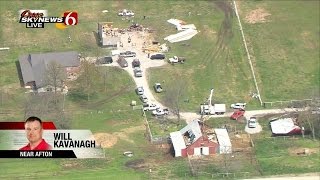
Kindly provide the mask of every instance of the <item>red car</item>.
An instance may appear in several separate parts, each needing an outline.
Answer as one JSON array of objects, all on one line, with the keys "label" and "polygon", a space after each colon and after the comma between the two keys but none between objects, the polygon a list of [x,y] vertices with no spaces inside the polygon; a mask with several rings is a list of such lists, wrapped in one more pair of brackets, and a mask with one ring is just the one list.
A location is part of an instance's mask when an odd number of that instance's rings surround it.
[{"label": "red car", "polygon": [[230,118],[234,120],[237,120],[243,116],[244,116],[245,111],[241,109],[235,111],[234,112],[231,116]]}]

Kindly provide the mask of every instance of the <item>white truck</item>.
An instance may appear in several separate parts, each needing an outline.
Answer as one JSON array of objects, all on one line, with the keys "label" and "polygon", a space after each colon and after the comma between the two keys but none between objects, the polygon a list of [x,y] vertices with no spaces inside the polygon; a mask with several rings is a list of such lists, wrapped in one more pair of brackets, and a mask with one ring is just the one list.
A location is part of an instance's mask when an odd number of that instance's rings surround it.
[{"label": "white truck", "polygon": [[200,105],[200,114],[203,115],[213,115],[217,114],[215,115],[224,114],[226,111],[226,105],[224,104],[213,104],[212,106],[212,97],[214,89],[211,89],[209,98],[208,99],[207,103]]},{"label": "white truck", "polygon": [[157,109],[152,111],[152,115],[156,116],[160,116],[167,115],[169,114],[169,110],[167,108],[161,109],[163,108],[157,108]]},{"label": "white truck", "polygon": [[134,12],[131,10],[124,9],[118,12],[118,16],[134,16]]},{"label": "white truck", "polygon": [[159,105],[153,104],[149,104],[145,107],[143,107],[143,111],[153,111],[161,107],[157,106]]},{"label": "white truck", "polygon": [[186,59],[187,58],[183,57],[173,56],[173,58],[169,58],[169,63],[173,64],[176,63],[180,63],[178,62],[183,63],[184,63]]}]

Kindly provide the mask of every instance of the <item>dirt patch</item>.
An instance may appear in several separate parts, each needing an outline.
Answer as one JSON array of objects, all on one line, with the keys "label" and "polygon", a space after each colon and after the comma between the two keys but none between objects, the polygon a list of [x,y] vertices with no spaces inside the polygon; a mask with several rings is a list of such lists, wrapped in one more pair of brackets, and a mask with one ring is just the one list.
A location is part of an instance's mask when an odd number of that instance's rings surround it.
[{"label": "dirt patch", "polygon": [[94,137],[97,142],[98,145],[99,143],[101,147],[104,148],[109,148],[116,144],[118,140],[119,139],[115,136],[111,134],[105,133],[96,133],[95,135],[94,133]]},{"label": "dirt patch", "polygon": [[258,8],[258,9],[253,10],[248,13],[245,18],[245,22],[251,24],[262,23],[267,22],[269,21],[265,18],[267,17],[271,15],[271,14],[266,11],[266,10],[262,8]]},{"label": "dirt patch", "polygon": [[137,160],[132,160],[125,163],[125,166],[129,168],[131,168],[135,170],[141,170],[143,171],[148,167],[144,160],[145,159],[135,159]]},{"label": "dirt patch", "polygon": [[314,49],[318,46],[316,44],[312,39],[309,31],[304,31],[301,33],[302,41],[303,41],[306,48],[310,49]]},{"label": "dirt patch", "polygon": [[63,161],[62,165],[64,168],[68,168],[69,169],[73,168],[77,168],[81,166],[79,162],[77,161],[70,161],[72,160],[64,162]]},{"label": "dirt patch", "polygon": [[248,134],[237,134],[232,138],[231,139],[233,147],[233,151],[236,152],[250,151],[251,149],[250,140]]},{"label": "dirt patch", "polygon": [[290,155],[297,156],[305,156],[317,153],[319,153],[319,149],[315,148],[300,148],[294,147],[296,148],[289,148],[288,151]]},{"label": "dirt patch", "polygon": [[120,139],[125,140],[131,143],[133,143],[135,142],[131,139],[130,138],[129,134],[140,130],[144,130],[144,125],[140,125],[142,126],[137,126],[123,129],[121,132],[116,132],[111,134],[107,133],[98,133],[94,134],[94,137],[97,142],[97,144],[101,146],[103,148],[110,148],[116,144],[119,138]]}]

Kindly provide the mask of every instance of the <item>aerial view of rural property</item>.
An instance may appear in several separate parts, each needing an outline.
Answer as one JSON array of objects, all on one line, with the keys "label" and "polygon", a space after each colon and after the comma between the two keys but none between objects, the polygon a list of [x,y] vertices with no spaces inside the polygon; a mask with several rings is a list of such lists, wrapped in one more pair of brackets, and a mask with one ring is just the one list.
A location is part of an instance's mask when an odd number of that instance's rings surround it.
[{"label": "aerial view of rural property", "polygon": [[109,180],[182,179],[211,179],[320,180],[320,0],[205,0],[194,1],[172,0],[81,1],[55,0],[34,1],[0,0],[0,179],[105,179]]}]

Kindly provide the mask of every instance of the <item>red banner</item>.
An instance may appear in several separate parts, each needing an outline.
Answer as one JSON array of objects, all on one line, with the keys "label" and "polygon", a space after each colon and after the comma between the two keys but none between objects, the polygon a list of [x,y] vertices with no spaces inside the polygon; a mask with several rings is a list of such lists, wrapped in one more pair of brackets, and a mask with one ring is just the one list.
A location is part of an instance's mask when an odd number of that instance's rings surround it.
[{"label": "red banner", "polygon": [[[24,124],[26,122],[0,122],[0,130],[23,130],[25,129]],[[42,122],[43,129],[48,130],[55,130],[56,128],[53,122]]]}]

